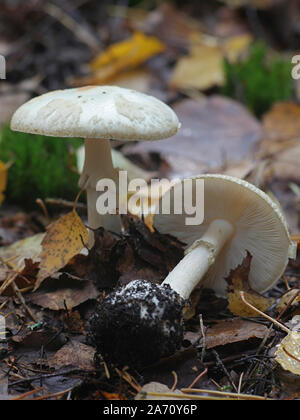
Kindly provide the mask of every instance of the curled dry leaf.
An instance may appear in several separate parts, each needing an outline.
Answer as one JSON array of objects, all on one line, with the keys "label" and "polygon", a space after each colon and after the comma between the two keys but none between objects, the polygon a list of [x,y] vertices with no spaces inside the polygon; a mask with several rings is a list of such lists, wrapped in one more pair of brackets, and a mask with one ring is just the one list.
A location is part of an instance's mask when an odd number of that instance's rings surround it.
[{"label": "curled dry leaf", "polygon": [[266,298],[251,289],[249,282],[249,274],[252,257],[249,253],[245,259],[242,264],[235,269],[231,271],[230,275],[226,280],[228,284],[228,290],[229,310],[235,315],[249,317],[258,317],[258,313],[252,310],[252,309],[245,305],[241,298],[240,293],[241,291],[245,292],[245,296],[248,302],[260,310],[264,312],[274,303],[274,299],[270,298]]},{"label": "curled dry leaf", "polygon": [[36,283],[35,290],[39,287],[45,278],[49,277],[59,271],[63,267],[76,255],[80,253],[88,239],[88,235],[86,227],[83,225],[82,221],[75,210],[63,216],[50,226],[42,242],[42,247],[43,249],[39,257],[41,258],[40,269]]}]

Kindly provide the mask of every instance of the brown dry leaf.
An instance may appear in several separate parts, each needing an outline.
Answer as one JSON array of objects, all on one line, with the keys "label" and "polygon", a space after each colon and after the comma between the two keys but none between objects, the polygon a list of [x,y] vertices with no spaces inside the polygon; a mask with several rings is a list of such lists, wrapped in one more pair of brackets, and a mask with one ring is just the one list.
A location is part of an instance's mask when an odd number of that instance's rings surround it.
[{"label": "brown dry leaf", "polygon": [[281,342],[278,346],[275,355],[275,360],[280,364],[282,368],[293,373],[293,374],[300,375],[300,333],[293,331],[291,331]]},{"label": "brown dry leaf", "polygon": [[87,371],[94,370],[94,365],[93,361],[95,352],[95,349],[82,343],[75,341],[71,341],[58,350],[55,355],[50,358],[49,362],[49,366],[53,368],[58,369],[65,367],[74,366],[77,368],[82,369]]},{"label": "brown dry leaf", "polygon": [[95,58],[90,65],[93,72],[92,76],[76,81],[76,84],[101,84],[112,80],[116,76],[125,71],[134,69],[138,67],[147,60],[156,55],[164,51],[165,45],[155,37],[146,35],[141,32],[136,32],[128,39],[112,45],[105,51]]},{"label": "brown dry leaf", "polygon": [[300,160],[300,140],[298,139],[294,144],[292,143],[291,145],[287,144],[285,149],[281,151],[276,153],[270,160],[268,164],[268,170],[271,171],[272,175],[279,179],[284,180],[288,180],[297,182],[300,181],[300,168],[299,164]]},{"label": "brown dry leaf", "polygon": [[88,239],[88,235],[86,227],[83,225],[82,221],[75,210],[63,216],[50,226],[42,243],[42,247],[43,249],[40,255],[41,262],[40,265],[40,269],[35,287],[35,291],[39,287],[45,278],[49,277],[59,271],[63,267],[76,255],[80,253]]},{"label": "brown dry leaf", "polygon": [[300,136],[300,105],[294,103],[284,102],[276,103],[268,113],[264,115],[263,120],[263,128],[265,132],[265,135],[268,139],[273,140],[282,141],[292,139]]},{"label": "brown dry leaf", "polygon": [[[163,280],[167,275],[178,263],[184,256],[183,244],[175,238],[170,235],[161,234],[156,231],[152,232],[142,220],[132,215],[122,215],[122,222],[126,236],[124,240],[119,242],[118,248],[116,252],[119,256],[117,263],[117,269],[122,275],[123,279],[131,280],[141,278],[158,282]],[[138,275],[141,277],[134,277]]]},{"label": "brown dry leaf", "polygon": [[224,320],[218,322],[212,326],[207,329],[205,336],[206,344],[206,348],[209,349],[219,346],[223,346],[227,344],[239,342],[246,341],[252,338],[256,338],[263,339],[268,332],[268,328],[261,324],[257,324],[253,322],[236,318],[232,319]]},{"label": "brown dry leaf", "polygon": [[252,309],[245,305],[241,298],[240,294],[241,290],[245,292],[245,297],[247,301],[261,311],[266,312],[269,307],[273,304],[275,300],[271,298],[266,298],[256,292],[252,290],[249,284],[249,274],[252,257],[249,253],[245,259],[242,264],[235,269],[231,271],[230,275],[226,280],[228,284],[228,299],[229,303],[228,308],[234,315],[248,317],[258,317],[258,313],[252,310]]},{"label": "brown dry leaf", "polygon": [[77,281],[71,278],[64,280],[53,280],[49,281],[50,285],[45,286],[46,290],[36,292],[30,296],[31,302],[38,306],[56,311],[68,309],[69,310],[74,308],[90,299],[96,299],[99,295],[99,293],[94,285],[91,281]]},{"label": "brown dry leaf", "polygon": [[279,155],[286,150],[299,145],[300,131],[300,105],[294,103],[280,102],[275,104],[269,112],[265,114],[262,121],[263,125],[262,141],[260,147],[260,157],[266,157],[277,153]]}]

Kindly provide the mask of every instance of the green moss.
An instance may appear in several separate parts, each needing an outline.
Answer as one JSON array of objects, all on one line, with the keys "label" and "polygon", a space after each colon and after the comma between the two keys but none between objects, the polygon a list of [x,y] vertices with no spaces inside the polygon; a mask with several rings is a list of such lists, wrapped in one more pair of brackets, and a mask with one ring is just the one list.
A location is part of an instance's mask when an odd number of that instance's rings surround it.
[{"label": "green moss", "polygon": [[287,100],[291,99],[293,94],[293,81],[291,75],[292,66],[290,62],[279,56],[268,61],[266,58],[268,50],[265,44],[261,43],[254,43],[251,48],[247,59],[231,65],[227,60],[225,64],[226,84],[222,93],[245,103],[257,116],[261,116],[264,112],[268,111],[275,102]]},{"label": "green moss", "polygon": [[4,126],[1,131],[0,144],[0,160],[4,162],[13,161],[13,165],[8,169],[8,184],[5,194],[8,201],[12,203],[21,205],[24,207],[31,207],[34,205],[36,198],[57,197],[71,200],[75,198],[78,191],[77,185],[79,176],[74,169],[76,166],[76,157],[70,153],[70,149],[79,147],[81,144],[81,140],[69,139],[71,140],[12,132],[8,126]]}]

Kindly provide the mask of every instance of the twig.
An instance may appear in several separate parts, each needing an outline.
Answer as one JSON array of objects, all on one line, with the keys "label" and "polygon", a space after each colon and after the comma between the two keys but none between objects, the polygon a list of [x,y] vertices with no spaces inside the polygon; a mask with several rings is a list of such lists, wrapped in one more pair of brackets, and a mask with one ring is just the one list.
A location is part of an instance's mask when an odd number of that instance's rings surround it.
[{"label": "twig", "polygon": [[234,390],[237,392],[237,389],[235,384],[234,383],[230,374],[223,363],[219,355],[216,350],[213,350],[213,354],[214,354],[218,365],[221,367],[229,381]]},{"label": "twig", "polygon": [[68,14],[56,5],[52,3],[47,3],[44,8],[44,11],[49,15],[60,22],[64,26],[71,31],[74,35],[76,37],[94,51],[98,50],[99,46],[99,41],[84,27],[77,22]]},{"label": "twig", "polygon": [[200,379],[208,373],[208,369],[206,368],[204,371],[199,374],[187,389],[193,388]]},{"label": "twig", "polygon": [[178,377],[176,372],[174,371],[172,371],[172,375],[174,376],[174,382],[172,387],[171,390],[173,393],[176,389],[176,388],[178,381]]},{"label": "twig", "polygon": [[245,297],[245,293],[241,291],[240,294],[242,301],[250,308],[262,316],[267,319],[278,327],[284,331],[288,334],[290,333],[290,330],[282,324],[276,320],[267,315],[263,312],[259,310],[247,301]]},{"label": "twig", "polygon": [[187,393],[204,393],[212,395],[226,396],[230,397],[234,397],[234,399],[238,399],[257,400],[266,400],[266,398],[260,396],[243,394],[237,393],[238,394],[226,392],[202,389],[196,389],[184,388],[180,390],[182,391],[180,392]]},{"label": "twig", "polygon": [[34,394],[43,390],[42,386],[41,388],[38,388],[27,392],[12,399],[13,400],[22,400],[28,396],[30,396]]},{"label": "twig", "polygon": [[[74,208],[74,202],[68,201],[61,199],[50,198],[46,198],[45,201],[47,204],[64,207],[69,208]],[[84,210],[88,209],[87,208],[87,205],[83,203],[77,203],[77,208]]]},{"label": "twig", "polygon": [[34,401],[43,400],[47,399],[60,397],[71,391],[72,391],[73,388],[69,388],[65,390],[55,393],[42,396],[34,398],[33,399]]},{"label": "twig", "polygon": [[[287,305],[282,310],[277,317],[276,320],[280,320],[284,314],[290,307],[294,302],[296,300],[300,293],[300,290],[298,290],[298,292],[293,296],[292,297],[289,301]],[[294,289],[289,289],[292,290]]]},{"label": "twig", "polygon": [[[21,302],[21,304],[22,304],[29,315],[34,322],[37,322],[37,318],[34,315],[30,309],[27,305],[24,298],[17,285],[15,281],[16,278],[18,277],[19,273],[15,274],[13,276],[6,286],[2,292],[2,286],[0,289],[0,294],[10,285],[11,285],[15,293]],[[11,264],[7,262],[5,262],[0,256],[0,262],[5,265],[11,270],[12,268]],[[1,285],[4,286],[4,285],[5,284]]]},{"label": "twig", "polygon": [[[55,373],[51,374],[43,375],[43,379],[51,378],[61,376],[73,374],[85,373],[86,371],[83,370],[78,368],[74,368],[63,372]],[[8,384],[9,387],[12,387],[17,386],[21,384],[28,383],[41,379],[41,375],[36,376],[28,378],[24,378],[18,381],[13,382]]]},{"label": "twig", "polygon": [[38,199],[37,197],[36,202],[41,208],[47,220],[47,224],[50,224],[51,222],[51,220],[47,209],[45,204],[43,200],[39,198]]},{"label": "twig", "polygon": [[202,333],[203,344],[201,354],[201,361],[203,364],[204,360],[206,351],[206,340],[205,331],[204,327],[202,314],[200,314],[199,317],[201,333]]}]

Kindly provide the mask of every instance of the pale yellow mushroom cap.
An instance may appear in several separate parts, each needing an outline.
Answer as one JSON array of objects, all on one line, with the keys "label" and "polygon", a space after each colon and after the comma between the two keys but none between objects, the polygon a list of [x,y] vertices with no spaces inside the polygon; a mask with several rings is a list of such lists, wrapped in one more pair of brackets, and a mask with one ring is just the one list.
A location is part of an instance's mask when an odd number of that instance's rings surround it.
[{"label": "pale yellow mushroom cap", "polygon": [[[203,235],[212,221],[218,219],[223,219],[230,222],[234,227],[235,233],[222,250],[205,276],[204,286],[215,290],[218,295],[225,296],[227,287],[225,279],[235,267],[241,264],[249,251],[252,256],[251,267],[249,277],[251,287],[258,292],[264,292],[269,289],[280,279],[286,268],[289,258],[295,258],[296,250],[296,245],[291,241],[286,221],[280,208],[271,198],[262,191],[244,180],[224,175],[209,174],[194,177],[190,188],[195,190],[195,179],[204,179],[204,221],[201,225],[193,226],[185,226],[185,219],[191,215],[184,214],[180,215],[172,213],[170,215],[156,214],[154,218],[154,227],[162,233],[168,233],[173,235],[190,246]],[[170,191],[172,204],[174,195],[174,186]]]}]

